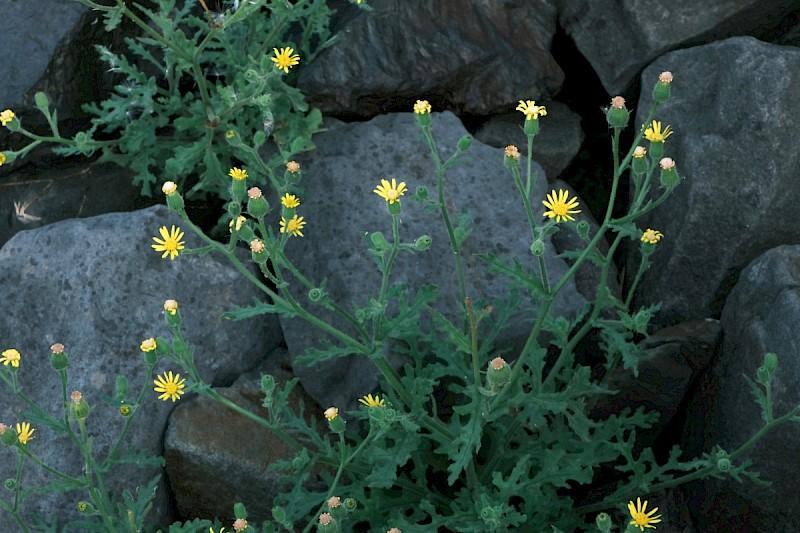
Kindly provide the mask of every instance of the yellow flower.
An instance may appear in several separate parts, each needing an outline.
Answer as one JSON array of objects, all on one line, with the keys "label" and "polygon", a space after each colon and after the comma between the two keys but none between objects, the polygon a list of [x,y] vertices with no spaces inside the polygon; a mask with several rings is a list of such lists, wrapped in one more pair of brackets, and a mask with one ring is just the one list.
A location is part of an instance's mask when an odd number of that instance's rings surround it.
[{"label": "yellow flower", "polygon": [[538,116],[546,116],[547,112],[544,106],[536,106],[535,101],[531,100],[524,101],[520,100],[516,110],[522,112],[526,116],[526,120],[538,120]]},{"label": "yellow flower", "polygon": [[184,241],[181,241],[185,233],[181,231],[179,227],[177,228],[173,225],[170,231],[167,230],[166,226],[163,226],[159,229],[162,239],[153,236],[153,240],[158,244],[150,245],[156,252],[163,252],[162,259],[168,256],[172,260],[179,255],[179,251],[184,249]]},{"label": "yellow flower", "polygon": [[396,179],[392,179],[390,184],[388,180],[382,179],[381,182],[373,192],[374,192],[386,200],[390,204],[397,202],[400,196],[404,195],[406,188],[405,182],[401,182],[398,187]]},{"label": "yellow flower", "polygon": [[130,415],[131,411],[131,410],[130,406],[125,404],[126,405],[121,405],[119,409],[119,412],[121,415],[126,417]]},{"label": "yellow flower", "polygon": [[299,217],[295,214],[287,223],[284,217],[281,217],[280,224],[280,233],[287,233],[292,236],[302,237],[304,236],[301,230],[302,230],[306,223],[303,218],[304,217]]},{"label": "yellow flower", "polygon": [[556,218],[557,224],[563,220],[575,221],[575,219],[570,215],[582,212],[579,210],[575,209],[579,204],[576,198],[568,199],[569,194],[567,190],[559,189],[559,191],[552,190],[547,196],[547,200],[542,201],[543,205],[549,209],[549,211],[544,212],[543,216],[546,216],[551,219]]},{"label": "yellow flower", "polygon": [[178,302],[173,299],[169,299],[164,301],[164,310],[171,315],[175,315],[177,311],[178,307]]},{"label": "yellow flower", "polygon": [[150,352],[156,349],[157,344],[154,338],[148,338],[143,341],[140,345],[141,351],[146,352]]},{"label": "yellow flower", "polygon": [[385,400],[381,398],[377,395],[373,397],[370,393],[362,398],[359,398],[359,402],[366,406],[370,408],[373,407],[385,407]]},{"label": "yellow flower", "polygon": [[641,241],[646,242],[644,243],[654,244],[658,243],[663,236],[661,232],[648,228],[641,237]]},{"label": "yellow flower", "polygon": [[287,193],[281,198],[281,202],[284,207],[291,209],[298,207],[300,203],[298,198],[291,194]]},{"label": "yellow flower", "polygon": [[246,170],[234,167],[230,169],[229,174],[230,177],[237,181],[242,181],[247,179],[248,175]]},{"label": "yellow flower", "polygon": [[414,112],[421,115],[426,114],[431,112],[431,106],[427,100],[417,100],[414,106]]},{"label": "yellow flower", "polygon": [[18,435],[18,439],[21,444],[26,444],[33,436],[35,429],[31,427],[28,422],[22,422],[21,424],[19,423],[16,424],[16,428]]},{"label": "yellow flower", "polygon": [[651,127],[646,128],[644,135],[647,140],[651,142],[659,142],[663,143],[666,139],[668,137],[673,133],[669,125],[666,126],[662,133],[661,126],[661,122],[653,120]]},{"label": "yellow flower", "polygon": [[9,349],[2,352],[2,357],[0,357],[0,361],[2,361],[3,365],[6,366],[10,364],[17,369],[19,366],[21,355],[16,349]]},{"label": "yellow flower", "polygon": [[630,513],[633,519],[630,524],[640,528],[640,531],[644,531],[644,527],[655,529],[655,526],[652,525],[660,522],[661,515],[653,516],[658,510],[657,507],[646,513],[647,501],[642,505],[639,497],[637,497],[636,507],[632,501],[630,501],[628,507]]},{"label": "yellow flower", "polygon": [[170,372],[165,372],[154,380],[154,391],[162,394],[157,398],[164,401],[171,399],[174,403],[184,393],[185,379],[180,379],[180,374],[173,374],[171,370]]},{"label": "yellow flower", "polygon": [[0,166],[1,166],[5,163],[6,159],[6,157],[4,153],[2,152],[0,152]]},{"label": "yellow flower", "polygon": [[289,68],[298,64],[300,60],[300,56],[294,53],[294,49],[290,47],[282,48],[281,47],[280,52],[277,48],[273,48],[275,56],[271,60],[275,63],[277,68],[284,70],[285,74],[289,72]]},{"label": "yellow flower", "polygon": [[[243,224],[247,221],[246,217],[240,215],[240,216],[237,217],[235,226],[235,230],[238,231],[240,230]],[[234,231],[234,220],[232,219],[229,223],[229,229],[231,233]]]},{"label": "yellow flower", "polygon": [[2,124],[2,126],[6,126],[7,123],[11,121],[15,118],[15,114],[9,109],[7,109],[1,112],[0,113],[0,124]]}]

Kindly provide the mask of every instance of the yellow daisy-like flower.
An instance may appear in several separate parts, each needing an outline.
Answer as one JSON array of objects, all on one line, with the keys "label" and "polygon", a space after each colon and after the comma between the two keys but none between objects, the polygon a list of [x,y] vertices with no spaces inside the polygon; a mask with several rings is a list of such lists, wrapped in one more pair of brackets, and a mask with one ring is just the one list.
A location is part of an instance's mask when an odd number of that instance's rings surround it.
[{"label": "yellow daisy-like flower", "polygon": [[567,190],[559,189],[558,191],[554,190],[547,195],[547,200],[542,201],[543,205],[550,210],[543,213],[543,215],[551,219],[555,217],[558,224],[563,220],[575,221],[571,215],[576,214],[582,211],[575,209],[579,204],[576,197],[569,199],[569,194]]},{"label": "yellow daisy-like flower", "polygon": [[299,199],[294,195],[287,193],[281,198],[281,202],[284,207],[291,209],[298,207],[300,203]]},{"label": "yellow daisy-like flower", "polygon": [[248,175],[246,169],[240,169],[236,167],[230,168],[229,175],[230,177],[237,181],[242,181],[247,179]]},{"label": "yellow daisy-like flower", "polygon": [[654,244],[658,243],[663,236],[661,232],[648,228],[641,237],[641,241],[646,242],[644,243]]},{"label": "yellow daisy-like flower", "polygon": [[152,338],[145,339],[140,345],[141,351],[146,352],[150,352],[156,349],[157,345],[155,339],[151,337]]},{"label": "yellow daisy-like flower", "polygon": [[527,120],[537,120],[541,116],[546,116],[547,112],[544,106],[539,106],[535,105],[535,101],[531,100],[524,101],[520,100],[516,110],[522,112],[525,116]]},{"label": "yellow daisy-like flower", "polygon": [[663,143],[673,132],[668,124],[662,132],[661,127],[661,122],[653,120],[651,126],[646,129],[644,135],[647,140],[651,142],[659,142]]},{"label": "yellow daisy-like flower", "polygon": [[2,152],[0,152],[0,166],[2,166],[6,161],[6,157],[4,153]]},{"label": "yellow daisy-like flower", "polygon": [[161,235],[162,239],[155,237],[152,239],[158,244],[150,245],[156,252],[163,252],[162,259],[168,256],[172,260],[179,255],[179,251],[184,249],[184,241],[181,241],[184,235],[180,228],[173,225],[170,231],[168,231],[166,226],[162,226],[159,231]]},{"label": "yellow daisy-like flower", "polygon": [[[225,530],[224,526],[223,528],[222,526],[218,533],[223,533]],[[215,533],[212,527],[209,527],[209,533]]]},{"label": "yellow daisy-like flower", "polygon": [[374,398],[370,393],[362,398],[359,398],[359,402],[369,408],[374,407],[385,407],[385,400],[380,398],[377,394]]},{"label": "yellow daisy-like flower", "polygon": [[164,401],[171,399],[174,403],[184,392],[184,384],[186,380],[180,378],[180,374],[173,374],[172,371],[168,371],[157,377],[154,381],[155,386],[154,391],[162,394],[157,398]]},{"label": "yellow daisy-like flower", "polygon": [[431,112],[431,106],[427,100],[417,100],[414,106],[414,113],[422,115],[422,114],[426,114]]},{"label": "yellow daisy-like flower", "polygon": [[640,528],[640,531],[644,531],[644,527],[654,529],[656,527],[652,525],[660,522],[661,515],[653,516],[658,510],[657,507],[646,513],[647,501],[642,505],[640,498],[638,496],[635,507],[633,501],[630,501],[628,507],[630,513],[633,519],[630,524]]},{"label": "yellow daisy-like flower", "polygon": [[287,222],[284,217],[281,217],[280,224],[280,233],[287,233],[291,236],[302,237],[304,236],[301,230],[302,230],[306,223],[303,217],[298,217],[296,214]]},{"label": "yellow daisy-like flower", "polygon": [[404,195],[406,188],[405,182],[401,182],[398,186],[396,179],[392,179],[390,183],[387,179],[382,179],[381,182],[373,192],[374,192],[386,200],[390,204],[392,204],[399,201],[400,196]]},{"label": "yellow daisy-like flower", "polygon": [[0,124],[2,124],[2,126],[6,126],[7,123],[11,121],[15,118],[15,114],[9,109],[3,110],[5,111],[0,112]]},{"label": "yellow daisy-like flower", "polygon": [[21,424],[19,423],[16,424],[16,428],[18,435],[18,439],[21,444],[27,444],[30,439],[33,438],[34,428],[32,428],[28,422],[22,422]]},{"label": "yellow daisy-like flower", "polygon": [[300,60],[300,56],[294,53],[294,49],[290,47],[280,48],[280,51],[274,47],[274,55],[271,59],[276,65],[277,69],[282,69],[285,73],[289,73],[289,68],[299,64]]},{"label": "yellow daisy-like flower", "polygon": [[4,366],[12,365],[14,368],[18,368],[20,363],[21,355],[16,349],[9,349],[2,352],[2,356],[0,359]]},{"label": "yellow daisy-like flower", "polygon": [[[247,220],[246,217],[240,215],[240,216],[237,217],[235,227],[235,231],[239,231],[243,225]],[[229,229],[231,233],[234,231],[234,220],[232,219],[229,223]]]}]

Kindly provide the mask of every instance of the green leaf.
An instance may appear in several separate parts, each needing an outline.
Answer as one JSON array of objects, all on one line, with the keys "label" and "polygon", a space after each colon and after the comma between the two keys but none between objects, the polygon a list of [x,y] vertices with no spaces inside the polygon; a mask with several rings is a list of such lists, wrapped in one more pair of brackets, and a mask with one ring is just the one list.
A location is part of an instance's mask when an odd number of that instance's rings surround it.
[{"label": "green leaf", "polygon": [[489,272],[505,276],[509,278],[515,286],[526,290],[533,296],[539,299],[546,299],[550,297],[536,274],[527,271],[518,259],[514,258],[512,265],[509,265],[503,260],[491,253],[477,255],[487,263]]},{"label": "green leaf", "polygon": [[443,451],[451,457],[451,462],[447,469],[450,474],[446,480],[451,487],[467,467],[476,453],[480,450],[483,426],[480,413],[483,402],[483,397],[476,394],[470,400],[469,404],[454,407],[454,411],[460,415],[467,415],[453,418],[460,423],[458,430],[458,436],[447,446],[443,447]]},{"label": "green leaf", "polygon": [[279,314],[288,318],[296,317],[296,313],[289,308],[282,305],[276,305],[260,301],[256,298],[253,298],[254,304],[248,307],[243,307],[235,306],[230,310],[223,313],[222,318],[235,320],[239,320],[256,317],[265,314]]}]

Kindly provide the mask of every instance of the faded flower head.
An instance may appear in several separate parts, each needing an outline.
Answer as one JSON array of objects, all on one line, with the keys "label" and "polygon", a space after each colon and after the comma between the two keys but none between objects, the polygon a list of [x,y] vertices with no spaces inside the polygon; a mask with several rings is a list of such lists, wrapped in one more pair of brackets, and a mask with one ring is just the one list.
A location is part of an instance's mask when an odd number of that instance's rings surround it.
[{"label": "faded flower head", "polygon": [[255,239],[249,243],[250,250],[255,253],[259,253],[264,251],[265,250],[265,246],[261,240]]},{"label": "faded flower head", "polygon": [[338,415],[339,411],[337,407],[329,407],[324,411],[324,415],[327,420],[330,421],[334,420]]},{"label": "faded flower head", "polygon": [[637,146],[634,150],[633,155],[634,158],[643,158],[646,154],[647,152],[645,148],[641,146]]},{"label": "faded flower head", "polygon": [[297,173],[300,169],[300,165],[298,162],[294,161],[289,161],[286,165],[286,169],[291,173]]},{"label": "faded flower head", "polygon": [[299,64],[300,60],[300,56],[294,53],[294,49],[290,47],[284,47],[279,50],[273,47],[274,55],[271,59],[276,65],[276,68],[283,70],[287,74],[290,68]]},{"label": "faded flower head", "polygon": [[518,148],[514,145],[510,145],[505,147],[504,154],[506,157],[510,157],[515,159],[518,160],[520,159],[521,155]]},{"label": "faded flower head", "polygon": [[247,192],[248,198],[253,199],[261,198],[262,196],[262,191],[257,187],[253,187],[247,190]]},{"label": "faded flower head", "polygon": [[156,244],[150,245],[156,252],[163,252],[162,259],[168,257],[172,260],[179,255],[179,251],[184,249],[185,242],[181,240],[184,235],[180,228],[173,225],[169,231],[166,226],[162,226],[159,231],[162,238],[152,237]]},{"label": "faded flower head", "polygon": [[333,518],[331,514],[326,512],[319,515],[319,523],[324,526],[328,525],[332,522]]},{"label": "faded flower head", "polygon": [[71,393],[70,398],[73,403],[78,404],[82,399],[82,393],[76,390]]},{"label": "faded flower head", "polygon": [[238,518],[234,521],[233,526],[234,530],[238,532],[244,531],[247,528],[248,524],[247,520],[242,518]]},{"label": "faded flower head", "polygon": [[675,165],[675,161],[668,157],[664,157],[666,158],[662,158],[659,162],[659,166],[664,170],[670,170],[674,169]]},{"label": "faded flower head", "polygon": [[163,306],[165,311],[170,314],[174,316],[176,314],[178,307],[178,302],[173,299],[169,299],[165,301]]},{"label": "faded flower head", "polygon": [[332,496],[327,500],[327,504],[329,508],[333,509],[338,508],[341,504],[341,500],[340,498],[336,496]]},{"label": "faded flower head", "polygon": [[621,109],[625,107],[625,99],[620,96],[616,96],[612,98],[611,102],[611,106],[618,109]]},{"label": "faded flower head", "polygon": [[507,364],[504,359],[500,357],[496,357],[490,361],[490,367],[495,370],[500,370],[506,366]]},{"label": "faded flower head", "polygon": [[673,81],[673,77],[672,73],[668,71],[663,71],[659,76],[659,81],[663,83],[669,84]]},{"label": "faded flower head", "polygon": [[414,113],[422,115],[423,114],[427,114],[431,112],[431,106],[427,100],[417,100],[414,106]]},{"label": "faded flower head", "polygon": [[571,215],[582,212],[576,209],[579,205],[577,198],[569,198],[569,194],[567,190],[559,189],[558,191],[554,190],[547,194],[547,199],[542,202],[549,210],[542,214],[550,219],[555,218],[558,224],[563,220],[575,221]]}]

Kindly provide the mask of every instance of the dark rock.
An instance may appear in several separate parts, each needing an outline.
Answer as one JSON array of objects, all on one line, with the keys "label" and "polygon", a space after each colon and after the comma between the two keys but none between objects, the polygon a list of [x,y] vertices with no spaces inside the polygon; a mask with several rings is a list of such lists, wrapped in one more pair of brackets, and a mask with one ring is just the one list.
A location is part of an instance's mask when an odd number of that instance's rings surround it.
[{"label": "dark rock", "polygon": [[555,29],[556,12],[552,0],[475,2],[455,0],[380,0],[371,3],[374,9],[368,14],[361,15],[345,27],[338,43],[323,52],[301,71],[297,86],[308,95],[307,100],[327,113],[370,115],[387,111],[397,111],[399,104],[411,109],[415,99],[428,99],[437,110],[447,109],[476,114],[484,114],[507,109],[521,99],[538,99],[555,94],[563,81],[563,74],[549,52]]},{"label": "dark rock", "polygon": [[[138,388],[145,387],[145,399],[121,450],[138,449],[160,455],[163,432],[173,404],[159,401],[145,367],[139,345],[150,336],[172,340],[163,320],[163,301],[171,297],[179,301],[184,336],[195,348],[194,354],[199,372],[207,382],[219,386],[231,383],[241,373],[253,368],[281,340],[276,321],[268,318],[223,324],[219,315],[235,305],[248,305],[258,292],[225,259],[212,254],[204,256],[182,256],[174,261],[163,259],[150,246],[161,225],[180,225],[180,219],[161,205],[140,212],[110,214],[88,219],[69,220],[16,234],[0,251],[0,296],[8,308],[0,317],[2,349],[16,348],[23,355],[17,376],[23,391],[58,419],[62,404],[58,376],[49,368],[50,345],[63,342],[70,357],[69,390],[78,389],[94,409],[86,422],[96,457],[105,458],[124,423],[116,403],[106,404],[105,399],[114,397],[116,376],[125,375],[129,383],[128,402],[135,402]],[[0,417],[7,425],[28,419],[37,430],[29,448],[47,463],[76,476],[83,470],[83,459],[69,439],[20,413],[27,408],[5,385],[0,390]],[[22,513],[34,512],[63,521],[76,518],[75,504],[88,495],[72,492],[64,494],[42,495],[29,500]],[[115,495],[123,488],[133,490],[144,485],[158,473],[157,469],[114,470],[106,479]],[[170,520],[162,479],[150,522],[163,525]],[[24,486],[29,489],[53,480],[31,464],[25,471]],[[5,459],[0,466],[0,478],[14,477],[17,462]],[[178,369],[176,364],[164,359],[156,364],[155,373]],[[198,246],[199,238],[186,233],[187,246]]]},{"label": "dark rock", "polygon": [[[685,178],[664,205],[637,221],[638,227],[658,229],[663,234],[637,292],[636,302],[664,301],[657,319],[661,324],[671,324],[688,319],[719,316],[727,296],[744,266],[764,251],[778,245],[800,241],[800,227],[793,224],[775,224],[776,218],[795,212],[800,199],[800,189],[796,185],[800,154],[795,148],[795,140],[800,134],[800,124],[793,118],[800,114],[800,104],[793,79],[800,75],[800,49],[766,44],[751,38],[742,37],[667,54],[645,70],[636,127],[643,123],[652,87],[661,71],[673,71],[672,98],[659,109],[656,118],[676,132],[666,140],[665,155],[676,161],[678,172]],[[630,258],[627,271],[635,273],[639,258]]]}]

